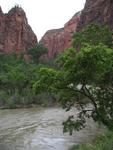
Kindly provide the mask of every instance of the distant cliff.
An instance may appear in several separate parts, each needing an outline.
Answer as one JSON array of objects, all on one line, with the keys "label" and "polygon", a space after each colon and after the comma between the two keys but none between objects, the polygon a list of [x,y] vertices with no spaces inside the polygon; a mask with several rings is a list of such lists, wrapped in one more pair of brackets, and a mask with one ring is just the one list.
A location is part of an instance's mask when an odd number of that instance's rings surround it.
[{"label": "distant cliff", "polygon": [[18,52],[27,50],[28,49],[32,47],[37,44],[37,40],[36,36],[29,25],[27,20],[26,15],[23,9],[17,6],[16,6],[13,8],[6,14],[3,13],[1,7],[0,8],[0,51],[1,51],[5,52],[10,53],[14,51]]},{"label": "distant cliff", "polygon": [[83,10],[79,13],[75,14],[69,22],[65,24],[64,28],[53,30],[47,31],[45,35],[43,37],[40,42],[45,45],[48,49],[48,55],[44,56],[47,58],[53,58],[59,53],[63,51],[71,46],[72,36],[74,32],[78,32],[85,28],[88,25],[92,23],[94,23],[102,25],[107,25],[113,32],[113,0],[86,0],[85,6]]},{"label": "distant cliff", "polygon": [[49,59],[50,57],[50,59],[54,58],[57,54],[63,51],[71,46],[72,37],[74,32],[76,32],[76,28],[78,23],[80,19],[80,16],[81,12],[80,12],[78,13],[77,13],[65,24],[63,28],[50,30],[46,32],[44,36],[42,38],[40,42],[42,44],[46,47],[48,48],[48,53],[49,54],[45,55],[45,58]]},{"label": "distant cliff", "polygon": [[84,27],[88,25],[88,24],[95,23],[102,25],[105,24],[103,25],[108,25],[111,30],[113,30],[113,0],[86,0],[85,6],[81,14],[80,20],[77,26],[77,31],[81,31]]}]

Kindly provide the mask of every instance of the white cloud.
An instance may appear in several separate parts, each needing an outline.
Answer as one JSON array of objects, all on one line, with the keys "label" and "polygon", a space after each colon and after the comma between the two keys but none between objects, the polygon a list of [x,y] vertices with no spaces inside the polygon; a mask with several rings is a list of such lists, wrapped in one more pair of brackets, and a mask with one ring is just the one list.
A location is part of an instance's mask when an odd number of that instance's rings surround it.
[{"label": "white cloud", "polygon": [[46,31],[50,29],[63,27],[63,26],[76,12],[82,10],[84,6],[85,0],[32,0],[28,2],[28,0],[0,0],[1,6],[4,12],[8,12],[8,10],[12,8],[15,4],[19,4],[25,11],[28,19],[28,21],[36,35],[37,35],[38,39],[40,39]]}]

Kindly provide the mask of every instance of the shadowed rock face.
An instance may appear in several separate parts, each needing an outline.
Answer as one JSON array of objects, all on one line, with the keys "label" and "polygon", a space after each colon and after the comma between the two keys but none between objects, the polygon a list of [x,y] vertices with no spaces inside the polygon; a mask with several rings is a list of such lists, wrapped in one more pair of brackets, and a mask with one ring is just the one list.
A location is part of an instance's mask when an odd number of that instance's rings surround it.
[{"label": "shadowed rock face", "polygon": [[1,7],[0,10],[0,51],[1,51],[5,52],[10,53],[14,51],[18,52],[17,53],[21,51],[24,51],[36,45],[37,44],[37,40],[36,36],[33,32],[31,28],[28,24],[25,12],[24,13],[23,9],[17,6],[16,6],[13,8],[6,14],[3,13]]},{"label": "shadowed rock face", "polygon": [[42,38],[40,42],[42,44],[46,47],[48,48],[48,54],[43,57],[46,59],[51,59],[53,58],[58,54],[71,46],[72,37],[74,32],[76,32],[76,28],[80,18],[80,13],[81,12],[77,13],[73,16],[71,20],[64,25],[64,28],[50,30],[46,32],[44,36]]},{"label": "shadowed rock face", "polygon": [[81,14],[81,17],[77,27],[77,31],[80,31],[89,24],[92,23],[96,23],[101,25],[105,24],[103,25],[108,25],[112,31],[113,29],[113,0],[86,0],[86,3],[84,8]]}]

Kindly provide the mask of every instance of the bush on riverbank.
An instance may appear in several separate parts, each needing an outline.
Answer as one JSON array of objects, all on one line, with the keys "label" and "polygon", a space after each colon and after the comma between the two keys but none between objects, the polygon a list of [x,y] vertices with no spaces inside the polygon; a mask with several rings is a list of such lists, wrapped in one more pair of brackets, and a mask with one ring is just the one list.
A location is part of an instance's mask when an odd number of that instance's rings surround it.
[{"label": "bush on riverbank", "polygon": [[69,150],[113,150],[113,133],[109,131],[108,132],[103,134],[100,136],[96,138],[90,143],[80,145],[74,146]]},{"label": "bush on riverbank", "polygon": [[[1,53],[0,54],[0,108],[14,108],[30,106],[33,104],[34,105],[47,105],[49,100],[49,104],[53,102],[50,95],[44,93],[40,95],[36,95],[32,90],[33,83],[34,83],[37,81],[39,69],[43,66],[45,66],[51,65],[46,63],[45,64],[39,61],[39,58],[40,57],[42,53],[40,53],[40,56],[37,55],[38,59],[37,62],[33,60],[25,61],[24,58],[24,54],[17,55],[16,53],[9,54]],[[33,54],[33,57],[36,52],[37,52],[35,47],[35,50]],[[39,52],[39,48],[40,48],[39,46],[38,50]]]}]

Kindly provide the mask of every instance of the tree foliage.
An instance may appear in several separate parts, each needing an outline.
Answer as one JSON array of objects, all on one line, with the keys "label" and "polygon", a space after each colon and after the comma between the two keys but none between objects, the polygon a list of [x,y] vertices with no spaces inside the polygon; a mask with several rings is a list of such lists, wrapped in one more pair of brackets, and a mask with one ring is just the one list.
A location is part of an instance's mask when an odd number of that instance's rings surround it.
[{"label": "tree foliage", "polygon": [[[25,61],[24,58],[20,57],[16,54],[15,53],[9,54],[5,54],[1,53],[0,56],[0,106],[4,106],[13,108],[17,105],[19,104],[23,106],[24,105],[26,105],[34,103],[34,98],[35,96],[32,91],[32,87],[33,83],[37,80],[38,76],[38,72],[41,65]],[[37,103],[38,100],[35,101]]]},{"label": "tree foliage", "polygon": [[101,43],[108,46],[110,48],[112,48],[113,45],[112,40],[112,31],[111,33],[108,27],[103,25],[104,26],[100,26],[96,24],[91,24],[89,25],[82,31],[74,34],[73,37],[73,46],[77,48],[79,51],[80,47],[81,47],[85,46],[83,45],[87,43],[91,45],[99,45],[97,44]]},{"label": "tree foliage", "polygon": [[39,44],[34,47],[28,50],[28,54],[30,55],[32,59],[35,63],[39,63],[39,58],[43,55],[47,53],[47,47],[46,49],[43,45]]},{"label": "tree foliage", "polygon": [[[33,88],[36,93],[39,92],[46,91],[54,93],[58,95],[59,99],[63,106],[68,112],[71,108],[75,106],[79,108],[77,116],[69,116],[68,120],[64,124],[64,132],[69,131],[71,135],[74,130],[79,130],[85,126],[87,118],[91,117],[94,120],[102,123],[108,127],[108,128],[113,129],[113,52],[111,48],[112,42],[112,38],[111,33],[106,31],[108,29],[104,27],[103,28],[96,25],[88,27],[83,31],[74,35],[73,43],[73,47],[79,48],[78,47],[79,44],[80,51],[75,50],[75,48],[71,48],[64,52],[57,60],[58,65],[60,66],[60,70],[53,69],[49,68],[41,68],[39,72],[39,77],[38,81],[34,84]],[[90,103],[90,107],[86,106],[85,99]]]}]

